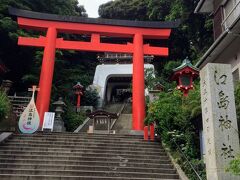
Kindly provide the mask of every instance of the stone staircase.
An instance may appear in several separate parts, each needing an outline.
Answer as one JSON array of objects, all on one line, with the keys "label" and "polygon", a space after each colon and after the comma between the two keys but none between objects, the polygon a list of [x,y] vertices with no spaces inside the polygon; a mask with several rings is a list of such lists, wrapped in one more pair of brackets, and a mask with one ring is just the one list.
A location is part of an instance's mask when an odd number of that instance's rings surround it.
[{"label": "stone staircase", "polygon": [[0,145],[0,179],[3,180],[86,180],[116,180],[120,179],[125,180],[139,180],[162,179],[167,180],[180,179],[167,155],[159,142],[146,142],[142,140],[142,136],[120,135],[99,135],[81,133],[79,134],[62,133],[40,134],[30,135],[14,135],[9,139]]},{"label": "stone staircase", "polygon": [[132,134],[130,133],[132,129],[132,104],[130,103],[126,103],[122,112],[120,115],[120,116],[114,125],[112,129],[118,134]]},{"label": "stone staircase", "polygon": [[119,134],[130,134],[130,132],[132,128],[132,114],[121,114],[117,121],[116,122],[112,129],[115,130],[116,133]]}]

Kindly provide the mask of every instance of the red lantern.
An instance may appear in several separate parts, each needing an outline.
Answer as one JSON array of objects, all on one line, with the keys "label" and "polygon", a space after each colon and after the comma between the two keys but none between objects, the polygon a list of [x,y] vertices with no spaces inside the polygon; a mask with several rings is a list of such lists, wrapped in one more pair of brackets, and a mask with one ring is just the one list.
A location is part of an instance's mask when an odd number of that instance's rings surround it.
[{"label": "red lantern", "polygon": [[73,86],[74,93],[77,95],[77,111],[80,107],[80,99],[83,94],[83,87],[80,83],[79,81],[75,86]]},{"label": "red lantern", "polygon": [[199,75],[199,69],[193,66],[188,58],[186,58],[180,66],[174,69],[173,68],[174,73],[171,79],[176,81],[177,83],[177,89],[182,91],[183,92],[185,97],[189,95],[188,94],[189,90],[193,89],[193,80],[197,78]]}]

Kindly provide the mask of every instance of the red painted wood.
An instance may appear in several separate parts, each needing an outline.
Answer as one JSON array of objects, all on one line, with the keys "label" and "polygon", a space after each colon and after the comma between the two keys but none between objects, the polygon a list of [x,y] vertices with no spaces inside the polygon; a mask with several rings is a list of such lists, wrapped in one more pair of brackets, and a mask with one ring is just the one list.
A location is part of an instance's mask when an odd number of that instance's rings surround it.
[{"label": "red painted wood", "polygon": [[150,124],[150,138],[153,142],[155,139],[155,129],[154,124]]},{"label": "red painted wood", "polygon": [[77,94],[77,108],[80,108],[80,101],[81,95],[79,94]]},{"label": "red painted wood", "polygon": [[[72,50],[87,51],[91,51],[96,52],[94,51],[103,52],[108,52],[129,53],[133,53],[133,44],[131,43],[125,44],[127,45],[119,44],[103,43],[99,43],[99,38],[94,36],[94,38],[92,38],[91,42],[83,42],[71,41],[63,40],[62,38],[58,38],[56,44],[56,49]],[[35,38],[23,37],[19,37],[18,42],[19,45],[28,46],[40,47],[44,47],[46,43],[46,39],[45,37]],[[168,56],[168,48],[166,47],[152,47],[147,44],[143,46],[143,50],[145,55],[166,56]]]},{"label": "red painted wood", "polygon": [[[40,20],[18,17],[18,23],[20,27],[27,29],[33,29],[43,31],[47,31],[46,37],[33,38],[27,37],[19,37],[18,42],[19,45],[39,47],[44,47],[44,55],[43,59],[39,85],[40,89],[37,100],[37,106],[40,116],[42,126],[42,124],[44,113],[48,111],[51,91],[52,79],[54,69],[55,49],[75,50],[84,51],[112,52],[121,53],[133,53],[133,125],[132,123],[133,130],[143,130],[145,114],[144,73],[144,54],[148,55],[163,56],[168,56],[168,47],[152,47],[148,44],[143,44],[143,39],[168,39],[172,29],[140,28],[134,27],[128,27],[105,25],[76,23]],[[91,35],[91,42],[83,42],[64,40],[61,38],[57,38],[57,32],[64,33],[84,34]],[[121,44],[101,43],[101,36],[116,37],[126,37],[134,39],[134,43]]]},{"label": "red painted wood", "polygon": [[132,103],[133,109],[133,120],[132,124],[133,130],[143,130],[145,114],[145,94],[144,71],[144,63],[143,44],[143,38],[142,34],[136,34],[134,37],[134,44],[133,63],[133,94],[132,92],[133,100],[133,105]]},{"label": "red painted wood", "polygon": [[39,85],[40,90],[38,93],[36,105],[39,113],[40,119],[40,129],[42,126],[43,120],[45,111],[46,112],[48,112],[49,108],[51,92],[52,82],[54,70],[55,54],[55,50],[56,42],[57,32],[55,28],[52,27],[48,29],[46,39],[46,44],[45,46],[43,58]]},{"label": "red painted wood", "polygon": [[144,126],[144,140],[148,140],[148,126]]},{"label": "red painted wood", "polygon": [[90,24],[77,23],[61,22],[54,21],[40,20],[18,17],[18,23],[21,28],[41,30],[46,30],[50,27],[55,27],[58,31],[59,32],[69,33],[82,34],[86,34],[99,33],[100,35],[118,37],[132,37],[135,35],[133,34],[141,33],[144,37],[144,39],[168,39],[170,35],[171,31],[171,29],[166,29],[142,28],[132,27],[112,26],[108,25]]}]

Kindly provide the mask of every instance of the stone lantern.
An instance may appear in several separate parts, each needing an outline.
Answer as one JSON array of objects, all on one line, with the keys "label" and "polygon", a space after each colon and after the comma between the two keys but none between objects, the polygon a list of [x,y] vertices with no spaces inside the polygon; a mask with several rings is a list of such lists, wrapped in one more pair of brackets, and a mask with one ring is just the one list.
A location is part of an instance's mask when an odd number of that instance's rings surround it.
[{"label": "stone lantern", "polygon": [[58,132],[64,132],[65,130],[64,121],[63,123],[62,114],[64,113],[64,109],[66,106],[66,105],[63,101],[62,97],[59,97],[58,101],[54,102],[53,104],[55,107],[55,115],[54,126],[53,131]]},{"label": "stone lantern", "polygon": [[188,94],[189,90],[193,89],[193,80],[197,78],[199,75],[199,69],[193,66],[188,58],[189,57],[187,57],[180,66],[172,70],[174,71],[173,75],[171,79],[177,82],[177,89],[182,91],[185,97],[189,95]]},{"label": "stone lantern", "polygon": [[13,82],[9,80],[3,80],[1,86],[1,87],[6,94],[8,94],[9,91],[12,86]]},{"label": "stone lantern", "polygon": [[164,86],[162,84],[158,83],[159,84],[155,84],[153,88],[149,90],[148,89],[149,95],[149,101],[152,102],[158,99],[159,99],[159,98],[158,94],[163,91],[164,91]]},{"label": "stone lantern", "polygon": [[76,96],[77,94],[77,103],[76,105],[77,109],[77,113],[80,109],[80,105],[81,97],[83,94],[83,88],[84,88],[80,83],[79,81],[77,84],[73,86],[73,89]]}]

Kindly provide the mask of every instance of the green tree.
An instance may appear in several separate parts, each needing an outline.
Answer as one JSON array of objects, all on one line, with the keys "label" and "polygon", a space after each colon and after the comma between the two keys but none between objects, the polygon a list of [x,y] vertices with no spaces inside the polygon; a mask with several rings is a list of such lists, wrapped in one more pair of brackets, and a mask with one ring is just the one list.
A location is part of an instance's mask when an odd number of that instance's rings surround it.
[{"label": "green tree", "polygon": [[170,56],[168,60],[176,60],[183,59],[188,56],[195,61],[199,58],[202,53],[211,45],[212,41],[212,32],[212,22],[209,17],[204,15],[194,14],[194,10],[197,4],[196,0],[192,1],[186,0],[175,0],[171,1],[165,0],[115,0],[104,4],[99,7],[99,13],[102,18],[124,19],[128,20],[159,21],[172,21],[177,19],[181,19],[181,26],[174,30],[168,45],[170,49]]},{"label": "green tree", "polygon": [[[2,0],[0,4],[0,35],[1,39],[0,44],[0,58],[11,71],[2,78],[7,78],[14,81],[15,90],[18,91],[26,90],[26,88],[30,86],[34,83],[38,82],[38,79],[40,71],[42,50],[37,49],[28,47],[21,47],[17,45],[17,36],[39,36],[39,33],[32,31],[26,31],[18,28],[15,18],[10,16],[8,12],[8,7],[14,7],[22,9],[30,10],[39,12],[52,13],[64,15],[87,16],[86,12],[83,6],[78,6],[78,0],[71,0],[67,1],[61,0],[43,0],[39,1],[31,0]],[[82,57],[79,58],[79,54],[75,54],[75,59],[81,59]],[[25,82],[23,87],[22,80]]]},{"label": "green tree", "polygon": [[3,90],[0,90],[0,121],[1,121],[7,117],[9,115],[11,107],[10,102],[6,94]]}]

